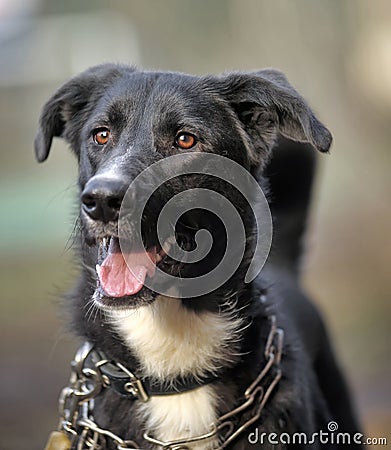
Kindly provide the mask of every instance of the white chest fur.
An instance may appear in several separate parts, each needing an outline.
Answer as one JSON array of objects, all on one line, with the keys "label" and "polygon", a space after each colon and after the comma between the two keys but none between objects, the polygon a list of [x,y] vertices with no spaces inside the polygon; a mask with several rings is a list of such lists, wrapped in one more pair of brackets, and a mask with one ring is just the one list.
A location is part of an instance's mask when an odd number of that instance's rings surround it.
[{"label": "white chest fur", "polygon": [[[235,338],[242,321],[229,315],[208,312],[198,313],[184,308],[180,300],[160,296],[153,304],[131,311],[114,311],[110,313],[110,321],[124,341],[139,359],[143,374],[168,382],[178,376],[192,375],[200,377],[208,372],[214,372],[223,363],[232,360],[235,356]],[[152,435],[156,438],[164,441],[190,437],[208,432],[211,424],[217,419],[215,393],[212,386],[208,385],[177,395],[161,397],[153,397],[147,402],[141,405],[139,412],[143,416]],[[216,443],[209,440],[190,448],[207,450],[214,447]]]},{"label": "white chest fur", "polygon": [[[173,396],[159,397],[151,397],[148,402],[140,404],[139,412],[146,421],[147,428],[151,436],[165,442],[173,440],[184,439],[202,435],[210,431],[212,423],[216,421],[216,399],[214,391],[211,386],[204,386],[197,389],[184,393]],[[191,445],[187,444],[192,450],[211,450],[217,447],[218,443],[216,438],[214,437]]]}]

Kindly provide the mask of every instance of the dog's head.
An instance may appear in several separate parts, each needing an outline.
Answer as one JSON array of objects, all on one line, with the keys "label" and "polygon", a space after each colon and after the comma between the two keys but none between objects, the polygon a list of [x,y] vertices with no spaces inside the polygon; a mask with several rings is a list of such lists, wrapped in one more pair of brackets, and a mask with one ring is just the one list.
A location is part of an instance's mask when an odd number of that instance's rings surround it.
[{"label": "dog's head", "polygon": [[[42,163],[48,156],[54,136],[62,137],[68,141],[79,162],[80,210],[81,233],[85,242],[95,250],[90,251],[86,261],[87,265],[97,264],[95,300],[105,306],[128,306],[153,301],[155,293],[144,286],[146,279],[153,279],[157,267],[168,273],[185,277],[198,276],[214,267],[224,251],[224,224],[210,211],[201,211],[197,208],[183,213],[162,244],[158,238],[157,229],[159,213],[164,205],[177,194],[192,188],[208,188],[220,193],[233,202],[249,228],[251,221],[246,215],[246,203],[234,189],[214,177],[206,176],[201,173],[183,174],[182,167],[168,165],[165,170],[173,175],[146,197],[142,190],[153,181],[145,177],[135,186],[128,188],[144,170],[172,156],[185,154],[196,160],[199,154],[215,154],[234,161],[251,173],[265,167],[279,133],[293,140],[310,143],[321,152],[327,152],[331,143],[331,135],[315,116],[307,104],[280,72],[271,69],[250,73],[233,73],[218,77],[199,77],[169,72],[148,72],[125,66],[107,64],[92,68],[68,81],[51,97],[43,108],[35,144],[36,157]],[[201,229],[207,229],[215,238],[211,249],[201,263],[177,263],[168,250],[175,238],[181,248],[191,252],[198,244],[196,234]],[[134,242],[135,225],[131,217],[137,216],[140,203],[144,207],[140,213],[142,248]],[[121,216],[121,209],[126,195],[126,206]],[[121,233],[124,247],[120,246]]]}]

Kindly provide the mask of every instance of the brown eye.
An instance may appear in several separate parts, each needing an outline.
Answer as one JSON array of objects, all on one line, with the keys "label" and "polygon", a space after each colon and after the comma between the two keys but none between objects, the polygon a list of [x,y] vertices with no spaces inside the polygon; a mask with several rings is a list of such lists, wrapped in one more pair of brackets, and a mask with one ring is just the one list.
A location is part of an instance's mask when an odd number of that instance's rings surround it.
[{"label": "brown eye", "polygon": [[100,128],[102,129],[98,129],[93,132],[93,139],[95,143],[99,145],[106,145],[110,137],[110,132],[109,130],[105,128]]},{"label": "brown eye", "polygon": [[196,143],[196,138],[191,134],[182,132],[182,133],[177,134],[175,142],[178,147],[182,149],[189,149],[193,147]]}]

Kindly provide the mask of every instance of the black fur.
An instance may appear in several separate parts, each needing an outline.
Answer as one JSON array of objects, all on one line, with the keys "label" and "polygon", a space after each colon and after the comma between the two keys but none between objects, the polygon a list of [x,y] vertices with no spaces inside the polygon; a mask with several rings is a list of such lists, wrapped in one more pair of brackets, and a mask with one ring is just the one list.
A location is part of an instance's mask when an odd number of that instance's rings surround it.
[{"label": "black fur", "polygon": [[[254,282],[246,285],[243,280],[253,249],[251,234],[254,218],[248,204],[236,190],[211,177],[200,175],[177,178],[160,189],[146,207],[143,234],[145,246],[153,245],[156,239],[154,227],[159,210],[173,194],[192,187],[207,187],[223,194],[238,208],[248,235],[245,257],[236,272],[223,286],[200,298],[183,300],[183,306],[198,311],[223,311],[230,308],[249,325],[227,351],[239,354],[220,368],[214,385],[219,399],[218,408],[220,415],[241,402],[243,393],[265,362],[263,352],[268,331],[267,317],[272,311],[285,334],[282,368],[283,377],[256,426],[261,432],[304,432],[308,434],[325,430],[330,419],[336,421],[341,431],[354,433],[358,430],[343,378],[337,366],[319,313],[302,291],[297,281],[297,271],[315,161],[310,146],[327,153],[331,143],[331,135],[281,73],[274,70],[203,77],[161,72],[145,72],[126,66],[108,64],[89,69],[63,85],[44,106],[35,145],[37,159],[41,162],[47,159],[54,136],[62,137],[68,141],[80,164],[79,183],[81,196],[90,182],[110,170],[115,172],[123,191],[144,168],[154,162],[181,151],[174,144],[176,133],[183,128],[199,139],[192,151],[215,153],[231,158],[256,176],[263,187],[270,190],[271,203],[277,227],[275,249],[266,266]],[[78,251],[82,263],[79,281],[71,296],[73,307],[73,327],[80,336],[92,342],[112,358],[138,371],[138,361],[107,323],[99,309],[89,315],[89,306],[96,286],[97,240],[107,235],[118,236],[118,222],[91,221],[81,208],[79,220]],[[192,211],[182,217],[175,232],[182,246],[189,249],[194,245],[194,232],[207,227],[215,239],[211,254],[200,264],[178,266],[167,260],[165,270],[185,277],[200,275],[215,265],[226,244],[221,222],[209,212]],[[109,390],[96,399],[96,419],[99,424],[128,439],[135,439],[145,448],[152,448],[143,438],[143,421],[133,413],[134,403]],[[120,301],[128,307],[146,307],[156,299],[155,293],[144,287],[139,293]],[[92,141],[92,130],[105,126],[111,130],[112,138],[103,150]],[[233,449],[250,449],[258,447],[249,443],[247,437],[254,427],[228,448]],[[118,301],[102,294],[100,301],[105,307],[120,307]],[[131,242],[132,222],[126,224]],[[260,296],[266,293],[267,302],[261,303]],[[269,176],[270,186],[264,178],[265,173]],[[137,192],[135,198],[142,198],[142,192]]]}]

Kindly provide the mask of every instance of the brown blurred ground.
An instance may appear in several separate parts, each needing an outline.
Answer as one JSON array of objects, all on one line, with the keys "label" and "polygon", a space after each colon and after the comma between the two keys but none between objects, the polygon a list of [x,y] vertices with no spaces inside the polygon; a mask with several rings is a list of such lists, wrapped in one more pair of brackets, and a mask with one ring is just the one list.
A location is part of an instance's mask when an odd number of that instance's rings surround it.
[{"label": "brown blurred ground", "polygon": [[[57,423],[57,396],[69,373],[69,361],[75,349],[75,341],[64,331],[62,314],[57,300],[74,279],[71,252],[67,250],[67,241],[72,229],[72,196],[75,179],[75,165],[65,146],[57,142],[47,164],[35,165],[32,153],[32,145],[39,108],[52,90],[68,77],[91,64],[107,61],[135,62],[148,67],[203,73],[237,69],[244,70],[273,66],[285,71],[292,82],[305,96],[334,134],[335,142],[331,154],[322,158],[316,188],[304,277],[305,284],[325,314],[338,353],[349,378],[367,435],[375,437],[386,436],[391,443],[390,340],[390,288],[391,246],[389,242],[391,219],[390,203],[391,81],[391,3],[386,0],[344,0],[321,2],[309,0],[199,0],[152,0],[112,1],[109,8],[104,1],[25,1],[22,9],[11,14],[0,8],[0,206],[1,222],[0,245],[1,306],[0,327],[0,450],[33,450],[42,448],[49,430]],[[10,1],[15,11],[19,2]]]}]

